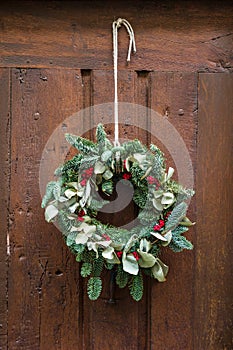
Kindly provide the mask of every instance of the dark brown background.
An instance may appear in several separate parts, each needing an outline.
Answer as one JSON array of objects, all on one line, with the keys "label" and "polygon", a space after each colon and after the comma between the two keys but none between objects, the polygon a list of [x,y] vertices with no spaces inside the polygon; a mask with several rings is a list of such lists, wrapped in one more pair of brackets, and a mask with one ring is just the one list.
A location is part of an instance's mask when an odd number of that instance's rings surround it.
[{"label": "dark brown background", "polygon": [[[233,80],[232,76],[233,46],[233,8],[228,1],[176,1],[39,1],[9,1],[1,3],[0,14],[0,120],[1,158],[0,189],[0,349],[48,350],[53,349],[73,350],[92,349],[215,350],[232,349],[232,271],[231,267],[232,231],[232,150]],[[196,194],[189,209],[189,215],[197,224],[187,235],[195,244],[194,251],[175,255],[168,251],[162,258],[171,267],[167,283],[161,284],[154,281],[145,281],[146,287],[143,300],[138,303],[132,301],[127,290],[116,290],[117,305],[105,303],[109,296],[108,283],[109,275],[105,275],[105,288],[98,302],[90,302],[85,295],[85,282],[79,276],[79,266],[63,242],[58,230],[44,221],[44,211],[40,208],[39,171],[41,155],[47,141],[53,131],[65,118],[85,107],[113,100],[113,83],[111,22],[118,17],[124,17],[130,21],[135,31],[138,50],[128,67],[125,62],[128,39],[124,28],[119,32],[119,101],[141,104],[157,111],[168,118],[183,137],[193,162]],[[131,126],[121,125],[120,132],[122,137],[139,138],[146,143],[150,143],[150,135]],[[114,131],[111,124],[107,128],[109,135]],[[149,116],[144,125],[150,124]],[[93,121],[85,120],[91,126]]]}]

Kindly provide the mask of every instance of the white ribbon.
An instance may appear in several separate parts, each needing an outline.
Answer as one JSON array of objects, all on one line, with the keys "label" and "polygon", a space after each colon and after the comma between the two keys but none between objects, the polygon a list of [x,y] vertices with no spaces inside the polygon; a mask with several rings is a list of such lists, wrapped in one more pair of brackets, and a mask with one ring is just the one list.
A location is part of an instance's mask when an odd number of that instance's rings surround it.
[{"label": "white ribbon", "polygon": [[129,35],[130,40],[129,45],[127,58],[127,62],[131,61],[130,60],[130,57],[132,50],[135,54],[136,50],[136,46],[134,34],[132,27],[129,22],[125,19],[118,18],[116,21],[114,21],[112,26],[113,30],[113,48],[114,70],[114,112],[115,134],[115,140],[114,145],[116,146],[120,146],[119,139],[118,115],[118,96],[117,89],[118,85],[117,80],[117,73],[118,51],[118,39],[117,41],[118,33],[118,28],[120,28],[122,24],[123,25],[124,25]]}]

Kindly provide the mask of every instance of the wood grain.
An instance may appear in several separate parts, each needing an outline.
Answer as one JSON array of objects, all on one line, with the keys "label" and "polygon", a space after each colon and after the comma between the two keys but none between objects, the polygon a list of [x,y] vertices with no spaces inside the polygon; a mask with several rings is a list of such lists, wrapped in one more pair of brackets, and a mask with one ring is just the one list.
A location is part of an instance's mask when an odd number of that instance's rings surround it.
[{"label": "wood grain", "polygon": [[[230,160],[232,149],[233,80],[232,75],[233,25],[233,8],[229,1],[138,1],[87,1],[8,1],[0,5],[0,67],[14,67],[11,74],[8,68],[0,68],[1,147],[0,152],[1,169],[0,177],[0,349],[49,350],[53,349],[72,350],[106,349],[227,350],[232,349],[232,296],[233,292],[231,260],[232,240],[232,199],[233,169]],[[111,22],[121,16],[127,17],[135,30],[137,54],[132,56],[130,64],[126,65],[128,35],[123,27],[119,32],[119,101],[150,107],[142,119],[140,109],[133,115],[126,113],[120,126],[120,138],[126,139],[138,138],[146,144],[154,141],[165,153],[168,164],[178,170],[175,162],[165,145],[156,136],[159,131],[153,123],[151,108],[172,124],[180,134],[191,157],[197,194],[189,206],[189,217],[198,224],[187,233],[188,238],[194,242],[195,250],[176,255],[166,250],[161,259],[171,267],[165,284],[145,279],[144,299],[139,303],[132,301],[127,290],[115,289],[116,305],[108,304],[110,274],[105,271],[103,292],[99,301],[91,302],[86,295],[86,284],[79,274],[79,266],[65,245],[58,229],[44,222],[44,210],[40,209],[39,171],[43,148],[51,156],[47,174],[40,175],[44,178],[51,176],[59,158],[73,155],[73,149],[63,141],[65,132],[83,130],[86,137],[93,139],[97,122],[104,122],[109,138],[114,139],[114,129],[111,116],[90,112],[87,107],[113,101],[112,39]],[[58,125],[62,125],[55,143],[45,144]],[[65,118],[84,108],[84,113],[76,114],[75,123]],[[124,216],[132,217],[136,213],[132,207]],[[10,242],[9,258],[6,250],[8,230]],[[111,220],[119,221],[119,217],[114,214]],[[199,83],[197,72],[216,72],[212,74],[199,73]],[[179,158],[179,150],[174,153]]]},{"label": "wood grain", "polygon": [[[110,297],[110,272],[106,271],[103,275],[103,290],[100,299],[92,304],[85,295],[84,299],[85,319],[84,328],[85,338],[84,342],[85,348],[100,349],[108,349],[112,348],[131,349],[146,348],[147,339],[144,335],[146,330],[146,308],[145,297],[141,304],[133,301],[129,295],[128,289],[121,290],[115,285],[115,292],[116,304],[107,303]],[[113,94],[112,84],[113,76],[112,72],[106,71],[92,71],[92,102],[94,106],[103,103],[111,102]],[[126,75],[119,71],[119,101],[125,101],[133,103],[134,99],[137,74],[130,70]],[[107,115],[108,107],[106,105],[106,116],[95,112],[92,117],[92,122],[95,126],[99,122],[103,122],[106,126],[106,130],[110,137],[114,139],[113,115],[110,119]],[[133,138],[138,136],[132,126],[129,126],[120,124],[120,138]],[[134,208],[130,207],[121,214],[120,218],[125,219],[134,217]],[[117,212],[113,215],[109,214],[104,214],[101,216],[107,216],[112,224],[119,224],[119,216]],[[108,336],[104,336],[106,329]],[[132,115],[132,125],[134,123]],[[127,327],[124,326],[127,322]]]},{"label": "wood grain", "polygon": [[7,277],[8,273],[7,268],[8,268],[7,247],[7,238],[9,222],[9,205],[10,183],[10,159],[11,155],[10,148],[11,116],[10,111],[10,69],[0,69],[0,115],[1,119],[0,136],[1,143],[0,152],[0,162],[1,166],[0,177],[0,249],[0,348],[3,350],[7,349]]},{"label": "wood grain", "polygon": [[[160,2],[154,1],[118,1],[113,3],[108,1],[48,1],[39,3],[34,1],[9,1],[2,4],[0,11],[0,29],[1,37],[0,48],[1,52],[0,65],[4,67],[67,67],[87,69],[109,69],[112,65],[112,49],[111,22],[118,17],[123,16],[130,21],[135,31],[137,46],[137,53],[132,59],[132,69],[139,70],[196,71],[223,71],[232,70],[233,30],[232,18],[233,14],[233,9],[229,1],[214,1],[210,5],[209,1],[184,1],[186,0]],[[125,60],[128,43],[128,35],[122,27],[119,42],[119,68],[126,68]]]},{"label": "wood grain", "polygon": [[233,228],[232,213],[233,208],[232,203],[233,172],[232,161],[233,139],[233,74],[199,74],[199,105],[198,122],[199,128],[197,153],[198,151],[197,185],[197,227],[195,275],[195,292],[194,307],[195,315],[194,330],[195,349],[232,349],[233,345],[232,338],[232,299],[233,293],[232,272],[232,232]]},{"label": "wood grain", "polygon": [[[176,254],[168,250],[161,255],[162,261],[169,266],[169,273],[166,282],[162,283],[155,281],[151,282],[151,348],[173,350],[185,349],[189,350],[193,349],[193,332],[192,328],[193,316],[193,294],[192,285],[194,278],[194,253],[190,251],[184,251],[180,254]],[[197,102],[197,78],[196,74],[190,73],[173,73],[153,72],[151,78],[151,107],[162,116],[159,118],[169,121],[177,130],[179,134],[179,138],[183,139],[192,159],[192,166],[195,171],[195,150],[197,126],[197,118],[196,114]],[[165,153],[167,166],[174,166],[176,172],[182,170],[175,164],[164,140],[170,140],[176,146],[176,140],[169,135],[164,138],[162,143],[158,141],[156,135],[160,135],[159,124],[155,135],[151,135],[153,143],[157,144]],[[188,216],[195,221],[195,197],[189,208]],[[186,236],[195,243],[194,228],[191,228]],[[177,148],[172,156],[182,157],[182,149]],[[157,123],[152,119],[151,124]]]},{"label": "wood grain", "polygon": [[[12,81],[12,132],[11,203],[10,210],[13,222],[10,229],[11,255],[9,270],[8,311],[9,317],[9,349],[67,349],[81,348],[79,335],[82,329],[82,292],[82,281],[80,285],[78,266],[74,258],[65,245],[60,232],[51,224],[46,224],[44,220],[44,210],[40,209],[41,198],[39,190],[39,169],[42,151],[48,138],[54,129],[70,115],[83,106],[81,100],[82,92],[81,79],[77,79],[79,71],[72,70],[68,71],[28,69],[23,70],[14,69]],[[51,159],[55,158],[64,150],[59,148],[47,149],[47,152],[52,152]]]}]

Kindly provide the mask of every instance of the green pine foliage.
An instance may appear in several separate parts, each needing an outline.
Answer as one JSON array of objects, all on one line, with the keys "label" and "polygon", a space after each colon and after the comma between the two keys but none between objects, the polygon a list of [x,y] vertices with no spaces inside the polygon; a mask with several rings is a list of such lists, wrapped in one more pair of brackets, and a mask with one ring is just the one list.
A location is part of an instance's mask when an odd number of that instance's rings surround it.
[{"label": "green pine foliage", "polygon": [[84,262],[82,265],[80,273],[83,278],[84,276],[84,278],[89,276],[91,274],[92,270],[92,264],[87,262]]},{"label": "green pine foliage", "polygon": [[102,182],[101,188],[103,192],[109,195],[111,195],[113,193],[114,185],[112,181],[111,180],[107,180],[107,181]]},{"label": "green pine foliage", "polygon": [[107,135],[102,124],[98,124],[97,128],[96,129],[96,136],[97,144],[99,145],[100,149],[104,149],[110,147],[111,147],[111,142],[108,140]]},{"label": "green pine foliage", "polygon": [[147,200],[147,197],[148,191],[144,191],[140,188],[136,188],[134,192],[133,199],[133,200],[138,207],[140,208],[144,208],[146,204]]},{"label": "green pine foliage", "polygon": [[141,180],[141,179],[145,173],[136,163],[134,163],[131,168],[132,180],[133,184],[138,188],[139,188],[143,191],[146,191],[148,187],[146,178]]},{"label": "green pine foliage", "polygon": [[87,262],[92,263],[93,261],[96,257],[96,253],[93,251],[88,251],[88,250],[86,247],[82,254],[82,258],[83,262]]},{"label": "green pine foliage", "polygon": [[65,163],[62,167],[60,167],[55,171],[55,175],[63,177],[62,178],[64,183],[72,182],[76,182],[78,179],[78,174],[82,159],[83,159],[83,155],[81,154],[77,154],[71,159],[66,162]]},{"label": "green pine foliage", "polygon": [[102,281],[100,277],[91,277],[88,281],[87,286],[87,290],[88,296],[90,300],[97,300],[101,293],[102,289]]},{"label": "green pine foliage", "polygon": [[81,245],[84,249],[81,251],[77,251],[75,246],[74,251],[76,252],[74,252],[76,255],[76,260],[77,262],[81,262],[83,259],[83,250],[86,248],[82,245]]},{"label": "green pine foliage", "polygon": [[166,223],[166,229],[167,231],[172,229],[176,227],[185,216],[187,209],[187,204],[184,202],[182,202],[175,206]]},{"label": "green pine foliage", "polygon": [[70,134],[65,134],[65,137],[68,142],[74,147],[81,152],[86,155],[89,154],[98,154],[98,148],[95,143],[87,139],[77,136]]},{"label": "green pine foliage", "polygon": [[180,252],[184,249],[188,249],[189,250],[193,249],[193,246],[191,242],[186,239],[182,234],[187,231],[188,231],[188,229],[187,227],[179,226],[174,230],[172,232],[172,239],[169,245],[169,248],[173,250],[175,252]]},{"label": "green pine foliage", "polygon": [[[129,287],[130,294],[134,300],[139,301],[143,295],[143,279],[142,272],[154,279],[156,271],[151,266],[151,254],[156,258],[163,248],[162,237],[167,231],[172,230],[172,239],[167,246],[175,252],[193,248],[192,244],[183,235],[188,229],[191,223],[186,217],[187,206],[184,201],[195,193],[191,190],[185,189],[175,181],[166,178],[165,171],[164,155],[157,146],[151,144],[150,151],[138,140],[128,141],[119,146],[113,146],[109,140],[103,126],[99,124],[96,129],[96,143],[86,139],[70,134],[66,134],[67,141],[79,151],[73,158],[67,161],[54,172],[59,181],[51,181],[47,186],[45,195],[42,201],[42,207],[46,209],[46,219],[57,223],[71,252],[76,256],[76,261],[81,263],[80,270],[81,277],[88,278],[87,291],[90,300],[97,300],[102,290],[101,274],[104,267],[112,271],[116,277],[116,283],[120,288]],[[131,230],[102,223],[98,219],[97,214],[108,201],[100,199],[100,191],[111,196],[118,181],[127,177],[131,183],[125,180],[125,184],[133,186],[134,190],[133,200],[138,210],[137,223]],[[154,198],[161,200],[169,191],[173,193],[176,202],[168,206],[163,201],[156,211]],[[141,249],[141,259],[145,262],[138,265],[139,272],[134,276],[136,260],[131,258],[138,252],[139,256]],[[162,235],[154,235],[153,229]],[[122,219],[119,215],[119,226]],[[84,239],[82,244],[76,244]],[[111,258],[118,256],[119,260]],[[108,261],[115,261],[114,265]],[[102,162],[95,166],[97,161]],[[161,192],[157,192],[159,186]],[[145,261],[149,261],[148,266]]]},{"label": "green pine foliage", "polygon": [[99,277],[101,274],[102,270],[104,266],[104,259],[101,253],[100,253],[97,259],[94,259],[93,264],[93,276],[95,277]]},{"label": "green pine foliage", "polygon": [[179,203],[183,202],[188,199],[194,195],[194,191],[190,189],[186,189],[181,186],[180,184],[175,181],[171,180],[169,180],[166,187],[169,191],[171,191],[176,195],[177,199],[177,203]]},{"label": "green pine foliage", "polygon": [[69,232],[67,236],[65,236],[64,231],[63,233],[67,246],[71,248],[72,250],[72,246],[75,244],[75,240],[77,233],[75,232]]},{"label": "green pine foliage", "polygon": [[116,284],[120,287],[118,288],[125,288],[128,282],[129,278],[129,274],[124,271],[122,266],[120,263],[117,268],[116,280]]},{"label": "green pine foliage", "polygon": [[[64,236],[68,237],[70,235],[70,231],[72,226],[72,224],[71,220],[68,219],[67,214],[64,210],[60,210],[57,216],[57,221],[58,225]],[[72,236],[73,237],[74,233]]]},{"label": "green pine foliage", "polygon": [[152,165],[152,171],[155,177],[156,177],[160,182],[163,176],[165,167],[164,160],[164,155],[162,151],[156,146],[153,144],[150,145],[150,150],[154,153],[154,157]]},{"label": "green pine foliage", "polygon": [[139,140],[136,139],[132,141],[128,141],[128,142],[123,144],[123,146],[127,154],[140,153],[146,153],[147,151],[147,149],[143,146]]},{"label": "green pine foliage", "polygon": [[140,301],[142,299],[143,293],[143,277],[141,271],[140,271],[138,275],[132,277],[131,284],[130,282],[129,286],[130,293],[132,297],[135,301]]},{"label": "green pine foliage", "polygon": [[93,198],[91,200],[90,206],[89,206],[91,210],[98,212],[103,206],[109,203],[110,202],[102,199],[103,200],[97,200]]},{"label": "green pine foliage", "polygon": [[56,187],[57,183],[56,181],[52,181],[48,183],[46,187],[46,192],[42,200],[42,204],[41,205],[42,208],[45,208],[50,201],[54,199],[54,188]]},{"label": "green pine foliage", "polygon": [[96,162],[99,158],[99,155],[91,155],[87,156],[84,156],[86,157],[82,158],[80,166],[81,169],[79,170],[83,170],[91,167],[95,167],[94,166]]},{"label": "green pine foliage", "polygon": [[62,182],[61,179],[59,179],[54,186],[53,191],[54,198],[57,200],[59,200],[59,199],[61,195],[62,186]]}]

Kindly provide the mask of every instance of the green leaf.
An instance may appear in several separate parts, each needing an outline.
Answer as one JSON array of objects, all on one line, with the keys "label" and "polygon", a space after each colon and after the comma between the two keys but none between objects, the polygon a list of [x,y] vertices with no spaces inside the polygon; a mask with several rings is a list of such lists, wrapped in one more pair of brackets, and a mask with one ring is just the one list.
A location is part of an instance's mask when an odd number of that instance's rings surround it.
[{"label": "green leaf", "polygon": [[98,161],[95,163],[94,169],[94,173],[97,174],[101,174],[105,171],[106,167],[102,162]]},{"label": "green leaf", "polygon": [[112,151],[108,150],[104,152],[103,152],[101,156],[101,160],[104,162],[105,162],[110,158],[112,157]]},{"label": "green leaf", "polygon": [[113,177],[113,173],[108,169],[104,172],[103,177],[106,181],[107,180],[111,179]]},{"label": "green leaf", "polygon": [[47,206],[45,210],[45,219],[48,223],[49,222],[57,215],[59,211],[58,210],[55,206],[51,204],[52,205]]},{"label": "green leaf", "polygon": [[124,250],[123,254],[122,259],[123,268],[125,272],[127,272],[132,275],[137,275],[139,270],[138,262],[137,261],[135,257],[131,254],[126,254]]},{"label": "green leaf", "polygon": [[120,261],[115,252],[114,248],[109,246],[110,247],[108,247],[102,252],[102,256],[106,259],[108,263],[115,264],[120,264]]},{"label": "green leaf", "polygon": [[156,279],[160,282],[162,282],[166,281],[166,276],[168,272],[168,266],[163,263],[159,258],[156,258],[156,260],[155,264],[152,268],[151,270],[154,277]]},{"label": "green leaf", "polygon": [[102,289],[102,282],[100,277],[91,277],[88,281],[87,286],[87,290],[88,296],[90,300],[97,300],[101,293]]},{"label": "green leaf", "polygon": [[156,262],[156,258],[151,254],[146,252],[144,252],[138,249],[138,252],[140,256],[140,259],[138,261],[139,266],[143,268],[148,268],[152,267],[155,263]]}]

